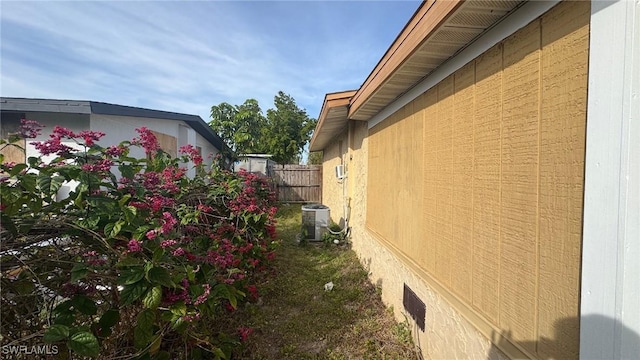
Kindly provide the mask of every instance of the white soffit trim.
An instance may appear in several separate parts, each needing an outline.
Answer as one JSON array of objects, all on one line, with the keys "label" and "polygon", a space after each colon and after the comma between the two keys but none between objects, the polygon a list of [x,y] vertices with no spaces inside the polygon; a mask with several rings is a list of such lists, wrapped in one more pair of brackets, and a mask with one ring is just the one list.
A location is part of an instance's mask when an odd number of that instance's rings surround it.
[{"label": "white soffit trim", "polygon": [[592,1],[589,67],[589,75],[584,195],[580,345],[580,359],[636,359],[640,353],[640,246],[640,52],[640,1]]},{"label": "white soffit trim", "polygon": [[532,1],[528,2],[477,39],[457,55],[446,61],[441,65],[429,76],[416,85],[406,93],[382,110],[368,121],[368,128],[372,128],[415,99],[447,77],[503,40],[539,17],[560,2],[560,0],[551,0],[547,1]]}]

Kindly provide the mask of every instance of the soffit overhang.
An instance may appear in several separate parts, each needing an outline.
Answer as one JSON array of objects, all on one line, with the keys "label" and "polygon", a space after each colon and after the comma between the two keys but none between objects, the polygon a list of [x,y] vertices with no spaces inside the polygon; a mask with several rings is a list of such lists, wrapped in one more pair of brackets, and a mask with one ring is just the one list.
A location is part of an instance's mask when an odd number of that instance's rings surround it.
[{"label": "soffit overhang", "polygon": [[426,0],[421,5],[351,100],[348,119],[367,121],[422,80],[447,60],[459,52],[525,2],[517,0]]},{"label": "soffit overhang", "polygon": [[349,105],[352,98],[356,91],[346,91],[326,94],[320,114],[317,125],[314,131],[310,144],[309,151],[319,151],[324,149],[332,140],[335,137],[343,131],[348,122],[348,117]]}]

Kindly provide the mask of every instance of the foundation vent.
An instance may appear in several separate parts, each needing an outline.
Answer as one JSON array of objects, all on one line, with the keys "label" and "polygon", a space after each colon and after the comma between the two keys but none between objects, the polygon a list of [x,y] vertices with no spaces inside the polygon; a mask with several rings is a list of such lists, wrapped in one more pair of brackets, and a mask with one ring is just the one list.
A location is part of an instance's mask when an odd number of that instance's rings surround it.
[{"label": "foundation vent", "polygon": [[403,304],[404,308],[409,314],[417,324],[420,329],[424,332],[425,330],[425,325],[426,307],[424,302],[404,283],[403,298]]}]

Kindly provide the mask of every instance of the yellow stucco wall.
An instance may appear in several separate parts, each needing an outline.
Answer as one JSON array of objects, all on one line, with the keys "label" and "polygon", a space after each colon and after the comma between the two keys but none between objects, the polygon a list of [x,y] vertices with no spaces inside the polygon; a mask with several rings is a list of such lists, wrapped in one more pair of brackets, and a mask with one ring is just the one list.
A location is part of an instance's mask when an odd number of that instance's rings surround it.
[{"label": "yellow stucco wall", "polygon": [[536,358],[576,358],[578,349],[579,277],[589,25],[589,2],[565,2],[506,39],[370,130],[365,123],[352,122],[345,133],[324,151],[323,202],[331,207],[334,222],[341,218],[342,186],[335,180],[334,167],[343,161],[349,172],[347,181],[353,248],[370,272],[371,280],[381,286],[383,300],[394,308],[398,319],[403,320],[402,290],[405,283],[426,303],[426,331],[414,328],[414,337],[426,358],[459,358],[502,359],[505,355],[498,347],[510,354],[528,354]]},{"label": "yellow stucco wall", "polygon": [[335,177],[335,167],[340,164],[344,165],[344,161],[346,157],[347,149],[347,132],[336,138],[328,147],[323,150],[323,166],[322,171],[323,175],[322,184],[322,203],[330,208],[331,221],[344,227],[345,214],[344,207],[343,185],[345,187],[344,194],[347,195],[347,179],[340,181]]}]

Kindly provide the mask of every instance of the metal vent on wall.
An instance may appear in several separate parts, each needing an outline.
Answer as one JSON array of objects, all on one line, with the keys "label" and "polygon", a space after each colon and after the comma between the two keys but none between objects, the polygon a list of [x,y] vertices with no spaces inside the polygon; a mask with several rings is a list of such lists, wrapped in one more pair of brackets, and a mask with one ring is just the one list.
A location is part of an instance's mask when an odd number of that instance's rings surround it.
[{"label": "metal vent on wall", "polygon": [[414,291],[409,288],[406,284],[404,284],[403,297],[403,305],[405,309],[413,319],[421,330],[425,332],[425,327],[426,307],[425,303],[416,295]]}]

